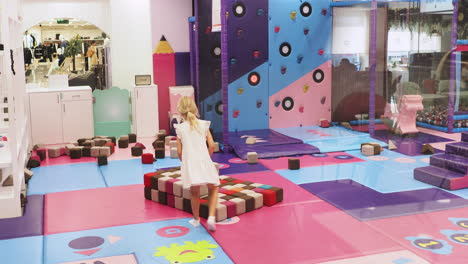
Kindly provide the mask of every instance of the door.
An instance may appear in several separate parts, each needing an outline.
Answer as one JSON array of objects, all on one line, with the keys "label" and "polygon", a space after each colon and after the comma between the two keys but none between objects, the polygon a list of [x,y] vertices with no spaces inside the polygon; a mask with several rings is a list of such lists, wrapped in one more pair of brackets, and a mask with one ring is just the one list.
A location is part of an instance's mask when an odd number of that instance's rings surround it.
[{"label": "door", "polygon": [[58,93],[30,93],[30,108],[32,136],[33,144],[47,144],[62,143],[63,141],[61,108],[60,99]]},{"label": "door", "polygon": [[63,101],[61,110],[63,114],[63,142],[70,142],[75,141],[80,138],[89,138],[93,137],[94,133],[93,108],[92,104],[92,100],[78,100],[74,101]]},{"label": "door", "polygon": [[157,88],[153,86],[148,87],[139,87],[135,88],[136,103],[135,107],[136,117],[136,132],[139,137],[148,137],[153,136],[157,133],[159,129],[158,112],[158,103],[157,105],[158,99]]}]

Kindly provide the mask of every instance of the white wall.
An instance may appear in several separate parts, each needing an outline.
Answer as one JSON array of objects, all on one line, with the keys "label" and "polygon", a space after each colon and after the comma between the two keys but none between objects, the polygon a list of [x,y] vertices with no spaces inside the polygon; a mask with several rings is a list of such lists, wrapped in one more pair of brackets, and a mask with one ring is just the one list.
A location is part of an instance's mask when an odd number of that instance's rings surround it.
[{"label": "white wall", "polygon": [[113,86],[117,86],[121,88],[129,88],[134,81],[134,76],[143,74],[152,75],[153,70],[152,61],[152,47],[150,17],[150,0],[111,0],[110,5],[110,11],[112,19],[112,28],[110,36],[112,42],[111,46],[112,60],[112,78]]},{"label": "white wall", "polygon": [[154,51],[162,35],[164,35],[176,53],[177,52],[189,52],[190,48],[189,37],[188,18],[192,16],[192,0],[151,0],[151,15],[152,37],[152,50]]},{"label": "white wall", "polygon": [[42,21],[60,18],[74,18],[92,23],[110,35],[111,27],[111,19],[109,9],[109,0],[23,0],[23,29],[26,30]]}]

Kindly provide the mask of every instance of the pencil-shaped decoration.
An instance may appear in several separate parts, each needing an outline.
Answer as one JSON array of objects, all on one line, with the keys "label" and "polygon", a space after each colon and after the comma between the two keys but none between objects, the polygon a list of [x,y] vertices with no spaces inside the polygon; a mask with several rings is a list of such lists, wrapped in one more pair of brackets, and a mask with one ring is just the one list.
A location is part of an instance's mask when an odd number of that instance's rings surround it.
[{"label": "pencil-shaped decoration", "polygon": [[169,86],[176,86],[176,79],[175,56],[174,51],[164,36],[162,36],[154,52],[153,57],[153,64],[154,82],[158,87],[158,97],[159,105],[158,103],[159,115],[159,128],[169,131],[169,116],[168,114],[170,109],[169,98]]}]

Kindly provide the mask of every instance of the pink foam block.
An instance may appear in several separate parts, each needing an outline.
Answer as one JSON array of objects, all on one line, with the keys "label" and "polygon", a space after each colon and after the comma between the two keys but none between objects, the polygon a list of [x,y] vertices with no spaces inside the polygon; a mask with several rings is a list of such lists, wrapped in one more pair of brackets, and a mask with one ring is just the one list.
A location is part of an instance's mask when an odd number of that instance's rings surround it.
[{"label": "pink foam block", "polygon": [[[295,82],[273,95],[269,97],[270,120],[269,124],[271,128],[276,128],[293,127],[319,125],[319,119],[324,118],[331,121],[331,114],[330,110],[331,106],[331,61],[327,61],[316,69],[306,74]],[[281,105],[275,106],[276,101],[282,102],[285,97],[291,97],[294,101],[294,105],[293,109],[289,111],[285,111]],[[321,69],[325,75],[322,82],[316,83],[313,79],[313,72],[318,69]],[[322,98],[325,98],[323,102],[322,105]]]},{"label": "pink foam block", "polygon": [[188,217],[190,216],[188,213],[148,200],[142,195],[144,187],[143,183],[138,185],[132,185],[113,187],[45,194],[44,225],[44,235],[68,232],[124,225],[150,222]]},{"label": "pink foam block", "polygon": [[224,205],[227,207],[227,218],[231,218],[237,215],[236,203],[228,201],[225,201],[220,203]]}]

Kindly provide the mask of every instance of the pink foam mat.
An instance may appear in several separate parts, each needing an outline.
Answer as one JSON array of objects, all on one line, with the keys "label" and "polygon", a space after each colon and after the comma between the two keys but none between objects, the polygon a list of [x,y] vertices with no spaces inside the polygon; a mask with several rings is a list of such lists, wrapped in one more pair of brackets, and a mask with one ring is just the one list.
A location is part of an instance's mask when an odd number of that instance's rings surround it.
[{"label": "pink foam mat", "polygon": [[[300,167],[308,167],[323,166],[328,165],[349,163],[358,162],[362,162],[363,160],[359,158],[355,157],[348,159],[344,159],[334,158],[337,156],[344,155],[353,157],[350,154],[342,152],[333,152],[335,153],[318,154],[320,155],[324,155],[324,157],[320,157],[311,155],[305,155],[298,157],[293,158],[300,158]],[[288,159],[292,157],[280,157],[282,158],[270,159],[260,159],[259,162],[266,167],[272,170],[283,170],[288,169]]]},{"label": "pink foam mat", "polygon": [[332,206],[324,202],[316,202],[275,207],[267,207],[240,216],[238,222],[232,220],[233,224],[224,225],[218,224],[217,229],[212,235],[235,263],[315,263],[394,251],[403,249],[399,245],[368,226],[356,220]]},{"label": "pink foam mat", "polygon": [[243,180],[250,181],[267,185],[275,186],[283,188],[284,196],[284,200],[274,206],[283,206],[289,204],[297,203],[318,201],[322,201],[321,199],[314,195],[308,192],[302,188],[286,179],[280,175],[274,172],[270,171],[264,171],[262,172],[248,173],[229,175],[231,177],[237,179]]},{"label": "pink foam mat", "polygon": [[[449,218],[464,218],[468,219],[468,210],[465,208],[460,208],[423,214],[384,219],[366,222],[371,226],[402,245],[407,249],[422,257],[432,264],[464,264],[468,263],[468,254],[467,245],[458,244],[449,240],[446,235],[441,233],[442,230],[468,231],[468,229],[455,225]],[[411,241],[406,239],[408,237],[430,237],[434,239],[446,241],[449,245],[453,247],[450,254],[446,255],[434,253],[430,251],[418,248],[411,243]]]},{"label": "pink foam mat", "polygon": [[51,234],[109,227],[122,225],[133,224],[189,217],[189,214],[145,199],[143,193],[144,186],[142,185],[133,185],[103,188],[64,192],[47,194],[45,198],[44,221],[44,234],[47,235]]}]

